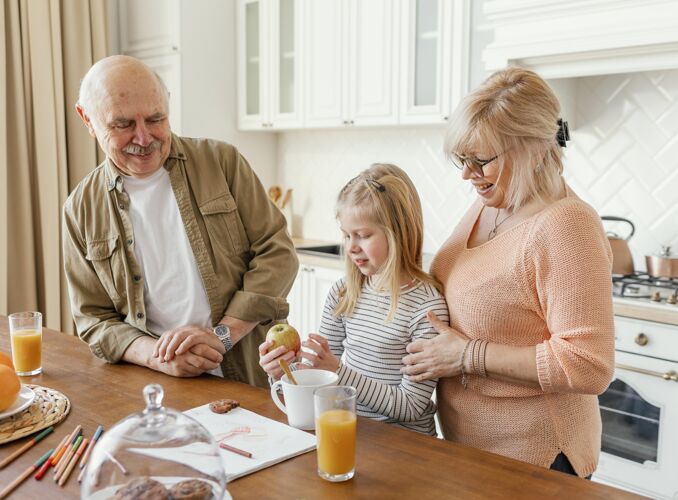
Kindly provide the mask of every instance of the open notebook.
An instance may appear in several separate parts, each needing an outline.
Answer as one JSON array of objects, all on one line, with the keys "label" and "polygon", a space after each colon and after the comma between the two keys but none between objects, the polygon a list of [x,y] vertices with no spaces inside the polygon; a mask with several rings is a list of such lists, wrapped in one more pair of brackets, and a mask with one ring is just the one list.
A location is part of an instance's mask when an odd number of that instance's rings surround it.
[{"label": "open notebook", "polygon": [[207,404],[184,412],[198,421],[214,436],[216,440],[251,453],[253,458],[248,458],[226,450],[220,449],[226,469],[228,481],[235,479],[312,450],[316,448],[316,439],[314,435],[262,416],[240,407],[223,414],[217,414],[210,411]]},{"label": "open notebook", "polygon": [[[210,411],[208,404],[183,412],[199,422],[213,435],[216,440],[252,454],[251,458],[239,455],[228,450],[220,449],[228,481],[235,479],[312,450],[316,448],[316,436],[259,415],[243,408],[236,408],[225,414],[217,414]],[[186,464],[208,475],[216,475],[213,469],[214,463],[200,457],[210,455],[209,446],[205,443],[193,443],[180,447],[150,448],[128,449],[138,453]]]}]

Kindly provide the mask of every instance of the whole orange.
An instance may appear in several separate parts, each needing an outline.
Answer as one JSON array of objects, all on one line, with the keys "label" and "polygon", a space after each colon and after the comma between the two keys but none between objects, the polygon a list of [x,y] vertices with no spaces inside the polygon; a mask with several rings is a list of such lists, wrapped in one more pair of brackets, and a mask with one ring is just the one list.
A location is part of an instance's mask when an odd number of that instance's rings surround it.
[{"label": "whole orange", "polygon": [[0,365],[4,365],[14,370],[14,368],[11,357],[8,355],[2,352],[0,352]]},{"label": "whole orange", "polygon": [[21,388],[21,384],[18,377],[15,373],[13,369],[3,365],[0,365],[0,411],[3,411],[11,406],[14,402]]}]

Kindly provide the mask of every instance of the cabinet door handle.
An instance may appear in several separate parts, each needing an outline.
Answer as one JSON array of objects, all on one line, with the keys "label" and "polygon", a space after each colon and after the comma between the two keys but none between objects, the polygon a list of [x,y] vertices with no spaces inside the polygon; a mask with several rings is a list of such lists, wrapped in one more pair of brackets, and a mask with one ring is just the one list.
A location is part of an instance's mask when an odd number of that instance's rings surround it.
[{"label": "cabinet door handle", "polygon": [[635,367],[623,364],[617,363],[615,365],[616,368],[630,371],[643,374],[652,376],[664,379],[664,380],[678,382],[678,373],[672,370],[664,373]]}]

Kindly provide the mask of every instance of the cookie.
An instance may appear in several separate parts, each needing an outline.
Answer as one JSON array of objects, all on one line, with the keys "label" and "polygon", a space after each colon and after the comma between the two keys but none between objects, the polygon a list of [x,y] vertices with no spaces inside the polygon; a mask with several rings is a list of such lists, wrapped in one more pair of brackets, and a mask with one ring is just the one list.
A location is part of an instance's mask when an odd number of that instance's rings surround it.
[{"label": "cookie", "polygon": [[170,492],[173,500],[210,500],[212,497],[212,488],[207,482],[194,479],[192,480],[186,480],[176,484],[171,488]]},{"label": "cookie", "polygon": [[221,414],[226,413],[240,406],[238,401],[231,399],[224,399],[220,400],[214,401],[209,404],[209,407],[212,412]]},{"label": "cookie", "polygon": [[115,495],[112,500],[168,500],[171,498],[169,492],[163,484],[148,477],[140,477],[130,481],[116,491]]}]

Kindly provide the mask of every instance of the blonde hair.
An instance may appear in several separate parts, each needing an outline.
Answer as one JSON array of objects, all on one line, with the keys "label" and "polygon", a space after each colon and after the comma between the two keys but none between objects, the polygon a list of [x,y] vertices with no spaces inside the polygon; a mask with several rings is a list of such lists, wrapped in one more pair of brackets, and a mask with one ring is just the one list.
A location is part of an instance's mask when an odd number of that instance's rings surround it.
[{"label": "blonde hair", "polygon": [[[375,163],[347,183],[340,192],[337,202],[336,214],[337,218],[348,210],[358,211],[362,217],[376,224],[385,232],[389,246],[387,259],[380,271],[380,278],[375,285],[379,288],[390,290],[391,302],[387,320],[392,320],[400,293],[400,277],[404,274],[440,289],[439,283],[422,269],[423,225],[423,218],[420,200],[415,187],[405,172],[395,165]],[[346,286],[340,292],[339,300],[335,310],[335,315],[350,316],[353,312],[366,279],[346,254]]]},{"label": "blonde hair", "polygon": [[489,157],[498,155],[499,176],[503,175],[507,161],[512,165],[507,193],[507,208],[515,210],[536,198],[548,203],[564,197],[562,153],[557,138],[560,103],[552,90],[542,78],[532,71],[516,67],[510,67],[490,75],[477,89],[467,95],[455,112],[447,131],[444,148],[448,157],[454,155],[471,156],[471,152],[482,145],[484,149],[492,152]]}]

